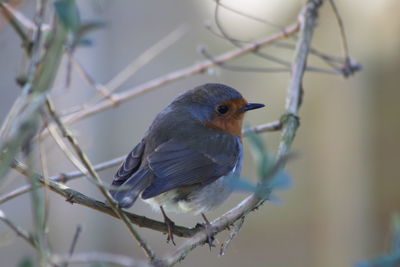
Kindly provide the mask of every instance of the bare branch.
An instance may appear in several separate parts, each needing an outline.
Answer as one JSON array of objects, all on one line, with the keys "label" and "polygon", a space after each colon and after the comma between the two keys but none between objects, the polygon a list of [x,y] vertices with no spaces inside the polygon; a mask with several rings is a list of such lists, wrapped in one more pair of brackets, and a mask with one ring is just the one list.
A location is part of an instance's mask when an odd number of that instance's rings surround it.
[{"label": "bare branch", "polygon": [[5,216],[4,212],[1,209],[0,211],[0,220],[2,221],[13,230],[16,234],[22,238],[35,248],[36,246],[36,242],[33,236],[30,234],[25,230],[15,224]]},{"label": "bare branch", "polygon": [[[79,178],[86,175],[86,172],[76,171],[72,171],[67,173],[62,173],[62,174],[50,177],[49,180],[57,182],[65,183],[74,179]],[[1,197],[0,198],[0,204],[1,204],[18,196],[30,191],[31,190],[31,186],[27,185],[25,185],[10,192]],[[119,165],[124,160],[125,156],[121,156],[123,157],[118,157],[98,164],[94,166],[94,168],[97,172],[100,171]]]},{"label": "bare branch", "polygon": [[219,255],[223,256],[228,248],[230,244],[233,240],[238,234],[240,230],[244,223],[244,217],[241,218],[241,219],[236,222],[233,226],[233,230],[230,232],[229,237],[225,242],[221,244]]},{"label": "bare branch", "polygon": [[272,122],[256,126],[245,129],[241,132],[245,135],[249,133],[249,132],[260,133],[270,131],[278,131],[282,129],[282,125],[281,121],[276,121]]},{"label": "bare branch", "polygon": [[91,252],[81,253],[73,255],[74,256],[68,255],[51,255],[50,261],[54,266],[65,265],[69,263],[79,264],[98,263],[106,263],[116,265],[132,267],[137,266],[149,266],[144,262],[140,261],[140,262],[126,256],[107,253]]},{"label": "bare branch", "polygon": [[20,22],[17,18],[17,12],[10,6],[6,3],[1,2],[0,5],[0,9],[4,16],[10,23],[11,25],[22,41],[23,46],[26,53],[30,54],[31,47],[31,43]]},{"label": "bare branch", "polygon": [[219,0],[215,0],[216,4],[232,12],[242,16],[250,19],[264,24],[269,25],[273,27],[278,29],[283,30],[284,28],[283,26],[269,20],[263,19],[265,18],[260,18],[253,15],[248,14],[224,4]]},{"label": "bare branch", "polygon": [[123,70],[119,73],[110,81],[105,85],[111,92],[118,88],[137,72],[139,70],[166,49],[175,43],[187,32],[187,28],[185,25],[181,25],[162,39],[151,46],[145,51],[137,58],[133,61]]},{"label": "bare branch", "polygon": [[[287,26],[284,30],[253,42],[249,44],[245,45],[241,48],[235,49],[225,53],[219,56],[215,57],[213,61],[209,60],[202,61],[186,68],[175,71],[152,80],[132,88],[120,93],[114,94],[115,103],[119,104],[139,95],[176,80],[182,79],[195,74],[203,72],[217,63],[225,62],[246,54],[261,47],[283,38],[290,34],[298,31],[299,27],[299,23],[294,23],[294,24]],[[108,100],[104,100],[94,105],[89,107],[88,107],[83,110],[70,115],[63,118],[63,122],[68,124],[72,123],[99,112],[114,106]],[[47,134],[46,130],[41,134]]]},{"label": "bare branch", "polygon": [[52,126],[48,127],[49,131],[55,142],[60,149],[64,154],[69,161],[80,171],[84,174],[85,174],[86,176],[87,172],[84,166],[79,160],[67,146],[62,139],[62,138],[54,126],[55,125],[50,125]]},{"label": "bare branch", "polygon": [[349,57],[349,50],[347,42],[347,38],[345,32],[343,21],[338,10],[334,0],[329,0],[329,2],[332,8],[337,19],[337,21],[339,25],[341,35],[341,39],[344,52],[344,56],[347,60]]},{"label": "bare branch", "polygon": [[[79,204],[119,219],[119,217],[111,207],[103,202],[93,199],[77,191],[72,189],[65,185],[48,179],[48,186],[50,190],[64,197],[68,202],[73,203]],[[122,210],[122,211],[129,220],[140,227],[146,228],[165,233],[168,233],[168,227],[162,222],[148,218],[144,216],[139,215],[127,212]],[[203,229],[199,227],[195,228],[188,228],[180,226],[175,225],[172,230],[173,234],[180,237],[190,237],[197,233],[199,229]],[[14,160],[11,167],[22,175],[27,176],[28,174],[28,169],[26,165],[16,160]],[[35,175],[40,183],[44,185],[45,181],[41,175],[35,172]]]},{"label": "bare branch", "polygon": [[67,53],[67,57],[68,56],[71,63],[75,68],[84,80],[90,85],[103,97],[109,100],[109,101],[113,102],[113,96],[110,91],[107,87],[101,84],[96,82],[93,77],[89,74],[79,61],[75,58],[73,54],[69,53]]},{"label": "bare branch", "polygon": [[[42,192],[43,198],[42,203],[43,207],[42,234],[43,241],[46,246],[45,248],[47,249],[46,254],[48,254],[49,249],[47,245],[48,231],[45,231],[48,229],[49,209],[49,200],[48,195],[49,191],[47,186],[48,182],[47,181],[49,176],[48,173],[48,167],[46,155],[45,153],[43,144],[40,139],[38,140],[39,154],[41,168],[45,182],[45,184],[43,187],[43,194]],[[35,180],[35,185],[40,186],[42,185],[39,182]],[[33,177],[30,179],[35,179],[34,175],[30,175]],[[32,183],[30,188],[34,188]]]},{"label": "bare branch", "polygon": [[[245,135],[251,132],[259,133],[273,131],[279,131],[282,127],[282,123],[279,121],[276,121],[264,124],[263,124],[245,129],[241,132]],[[73,171],[50,177],[49,180],[57,182],[65,183],[69,181],[86,175],[88,173],[85,171],[81,171]],[[0,204],[1,204],[21,195],[30,191],[31,189],[30,185],[25,185],[10,192],[0,197]],[[97,172],[113,167],[117,166],[122,163],[126,156],[122,156],[98,164],[93,166],[96,172]]]},{"label": "bare branch", "polygon": [[273,73],[282,72],[287,72],[291,69],[287,68],[269,67],[271,68],[265,67],[261,67],[241,66],[228,65],[224,62],[217,62],[212,55],[209,54],[205,47],[200,47],[200,53],[207,59],[214,62],[217,66],[223,69],[231,71],[248,72],[253,72],[251,73],[260,72],[275,72]]},{"label": "bare branch", "polygon": [[[27,80],[21,94],[15,102],[12,108],[6,117],[6,119],[2,126],[0,135],[3,139],[0,148],[2,158],[0,170],[0,179],[8,171],[7,167],[19,150],[25,144],[35,135],[39,122],[39,112],[42,107],[45,100],[45,94],[51,89],[61,60],[63,47],[67,37],[67,31],[56,19],[54,23],[53,32],[45,53],[38,66],[39,50],[35,44],[32,49],[32,55],[31,66],[28,72]],[[15,129],[15,133],[7,139],[5,136],[9,129]],[[40,42],[40,36],[34,40]],[[38,24],[40,28],[40,18]]]},{"label": "bare branch", "polygon": [[342,72],[345,77],[347,77],[353,74],[357,71],[361,70],[362,66],[358,63],[351,60],[348,47],[346,33],[345,35],[345,30],[343,22],[334,0],[329,0],[329,2],[333,10],[338,22],[340,30],[343,49],[344,50],[344,54],[345,60],[344,65],[341,69]]},{"label": "bare branch", "polygon": [[[69,258],[71,258],[74,252],[79,236],[82,231],[82,227],[83,226],[79,225],[77,227],[74,235],[72,241],[69,251]],[[68,267],[69,261],[65,262],[63,266],[61,267]]]},{"label": "bare branch", "polygon": [[[227,33],[224,28],[220,20],[219,12],[221,4],[219,0],[216,0],[216,5],[214,13],[214,19],[218,29],[221,33],[223,37],[224,38],[230,42],[230,43],[239,48],[241,47],[241,44],[238,42]],[[250,52],[257,56],[272,62],[274,62],[281,65],[285,67],[290,67],[290,62],[288,62],[279,58],[259,51],[259,49],[254,50]],[[277,27],[281,29],[280,30],[284,31],[286,29],[279,27]],[[287,34],[287,36],[291,35],[292,34]]]},{"label": "bare branch", "polygon": [[49,113],[63,134],[67,139],[70,143],[75,152],[87,170],[91,177],[96,183],[96,185],[107,201],[111,207],[111,208],[118,216],[122,220],[129,230],[133,237],[143,249],[150,262],[159,262],[155,254],[144,239],[141,236],[133,227],[129,219],[122,211],[118,206],[102,182],[86,154],[82,150],[77,140],[71,133],[66,126],[57,115],[53,106],[48,98],[46,101],[46,106]]}]

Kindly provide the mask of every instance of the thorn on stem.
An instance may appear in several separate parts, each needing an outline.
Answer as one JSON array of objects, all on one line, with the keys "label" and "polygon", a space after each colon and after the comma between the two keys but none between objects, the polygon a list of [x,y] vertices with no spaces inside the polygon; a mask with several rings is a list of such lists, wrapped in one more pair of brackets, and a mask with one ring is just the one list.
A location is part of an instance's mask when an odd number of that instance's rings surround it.
[{"label": "thorn on stem", "polygon": [[73,194],[69,194],[66,198],[66,202],[68,202],[72,204],[76,203],[75,202],[74,199],[74,195]]}]

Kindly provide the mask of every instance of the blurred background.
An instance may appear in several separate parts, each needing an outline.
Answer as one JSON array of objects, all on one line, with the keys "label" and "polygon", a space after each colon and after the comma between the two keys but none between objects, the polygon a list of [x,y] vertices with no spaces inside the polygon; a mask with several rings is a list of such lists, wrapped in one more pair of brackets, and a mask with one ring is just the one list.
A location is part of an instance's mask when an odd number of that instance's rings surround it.
[{"label": "blurred background", "polygon": [[[280,192],[281,204],[265,203],[261,209],[249,215],[237,238],[232,243],[225,256],[218,256],[218,249],[209,250],[207,246],[196,249],[179,266],[270,266],[327,267],[350,266],[359,260],[374,257],[390,248],[390,217],[400,209],[400,176],[397,168],[400,162],[400,104],[399,76],[400,60],[400,2],[396,0],[336,0],[344,22],[352,58],[363,65],[362,71],[347,79],[340,76],[311,72],[306,73],[304,83],[305,95],[300,114],[301,122],[293,149],[299,156],[288,164],[287,170],[294,179],[291,189]],[[97,82],[105,84],[150,47],[182,25],[187,29],[183,36],[141,69],[117,90],[122,91],[204,59],[198,51],[200,45],[205,46],[210,54],[217,55],[233,48],[227,41],[217,37],[205,28],[205,24],[214,27],[215,2],[211,0],[182,1],[176,0],[154,1],[107,1],[91,0],[78,2],[83,20],[104,21],[106,26],[90,35],[93,46],[77,49],[76,57]],[[265,103],[268,107],[247,115],[246,121],[252,126],[276,120],[283,114],[286,92],[290,77],[289,73],[271,73],[233,72],[213,67],[205,72],[169,84],[139,96],[118,106],[72,124],[72,128],[93,163],[98,163],[126,154],[139,141],[156,114],[180,93],[206,82],[224,83],[238,89],[250,101]],[[84,227],[75,250],[81,252],[100,251],[127,255],[142,260],[143,254],[120,221],[82,206],[69,204],[63,198],[50,192],[49,237],[53,251],[66,254],[78,223]],[[20,39],[3,18],[0,22],[0,122],[4,118],[21,89],[14,81],[20,70],[22,54]],[[295,0],[280,1],[276,0],[226,0],[221,2],[249,14],[270,20],[279,25],[287,25],[295,21],[298,12],[305,1]],[[83,80],[77,71],[72,70],[72,82],[70,88],[65,87],[66,63],[64,62],[52,94],[58,111],[65,111],[93,100],[96,91]],[[338,25],[330,6],[326,2],[321,9],[313,45],[328,54],[343,56]],[[221,21],[231,36],[241,40],[256,39],[276,31],[273,27],[252,20],[225,10],[221,10]],[[2,266],[16,266],[23,256],[35,255],[34,250],[5,226],[0,223],[0,257]],[[27,194],[0,205],[6,215],[25,229],[31,230],[30,198]],[[44,143],[51,176],[74,169],[50,137]],[[139,229],[160,256],[173,250],[172,245],[165,242],[166,236],[154,231]],[[83,178],[67,184],[73,188],[102,201],[102,196],[93,185]],[[27,180],[15,173],[10,173],[0,189],[2,195],[24,184]],[[211,220],[236,205],[246,194],[236,193],[218,209],[207,215]],[[267,67],[272,64],[255,56],[249,55],[231,63],[235,65]],[[192,226],[202,220],[198,216],[170,214],[171,218],[181,225]],[[161,220],[161,215],[138,201],[130,211]],[[261,134],[272,154],[276,151],[280,136],[279,132]],[[35,11],[35,1],[17,1],[19,11],[31,18]],[[243,176],[257,179],[254,165],[247,149]],[[290,59],[291,51],[277,48],[268,48],[275,56]],[[117,167],[99,173],[104,181],[110,182]],[[222,243],[227,236],[224,232],[216,238]],[[319,65],[319,60],[310,58],[309,63]]]}]

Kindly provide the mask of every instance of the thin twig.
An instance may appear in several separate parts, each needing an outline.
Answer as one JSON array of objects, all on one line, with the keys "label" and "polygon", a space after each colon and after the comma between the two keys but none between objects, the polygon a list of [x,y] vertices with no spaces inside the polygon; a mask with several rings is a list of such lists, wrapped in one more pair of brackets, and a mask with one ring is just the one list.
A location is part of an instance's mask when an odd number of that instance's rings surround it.
[{"label": "thin twig", "polygon": [[[57,182],[65,183],[74,179],[79,178],[86,175],[86,170],[85,172],[77,171],[73,171],[66,173],[62,173],[62,174],[50,177],[49,180]],[[8,193],[1,197],[0,198],[0,204],[1,204],[30,191],[32,186],[26,185],[18,188]],[[98,164],[94,166],[94,169],[98,172],[109,168],[114,167],[122,163],[122,162],[125,158],[125,156],[121,156]]]},{"label": "thin twig", "polygon": [[[115,103],[120,104],[132,98],[154,89],[171,82],[199,73],[203,72],[217,63],[225,62],[246,54],[250,52],[277,40],[284,38],[289,34],[297,32],[299,28],[299,24],[297,23],[287,26],[284,30],[258,40],[246,45],[241,48],[235,49],[215,57],[213,61],[209,60],[205,60],[183,69],[178,70],[162,76],[127,90],[123,92],[114,94]],[[64,123],[68,124],[72,123],[99,112],[114,106],[109,101],[104,100],[90,107],[88,107],[81,111],[67,116],[62,119]],[[47,131],[41,133],[47,135]]]},{"label": "thin twig", "polygon": [[84,80],[90,85],[103,97],[107,99],[112,102],[113,102],[113,96],[108,88],[102,84],[96,82],[94,79],[74,56],[74,55],[70,53],[66,53],[70,61],[75,68]]},{"label": "thin twig", "polygon": [[93,180],[97,183],[96,185],[107,201],[110,205],[112,209],[119,217],[127,227],[134,238],[143,249],[150,262],[158,262],[158,259],[153,251],[146,242],[137,231],[133,228],[132,224],[128,218],[117,205],[107,189],[102,183],[100,178],[90,162],[89,158],[86,155],[81,148],[77,140],[71,133],[57,115],[53,106],[48,98],[46,101],[46,106],[50,116],[51,116],[59,128],[70,143],[75,152],[78,156],[90,175]]},{"label": "thin twig", "polygon": [[260,18],[253,15],[248,14],[224,4],[219,0],[215,0],[216,4],[217,4],[225,9],[242,16],[258,22],[261,23],[272,26],[272,27],[282,30],[285,28],[283,26],[269,20],[263,19],[265,18]]},{"label": "thin twig", "polygon": [[347,42],[347,39],[344,27],[343,21],[338,10],[334,0],[329,0],[329,2],[333,10],[338,23],[341,35],[341,39],[344,53],[344,57],[345,59],[349,59],[349,50]]},{"label": "thin twig", "polygon": [[[67,30],[59,22],[56,17],[51,36],[49,40],[48,45],[43,57],[40,62],[40,67],[36,64],[39,57],[39,49],[35,49],[35,44],[32,49],[32,60],[31,67],[27,75],[27,80],[20,95],[15,102],[11,110],[6,117],[7,118],[1,128],[1,133],[3,140],[1,140],[0,148],[2,159],[0,162],[0,180],[9,170],[8,166],[22,146],[31,140],[36,133],[39,124],[40,110],[42,109],[46,94],[52,87],[61,60],[63,47],[67,37]],[[2,135],[8,133],[10,129],[15,129],[14,134],[7,138]]]},{"label": "thin twig", "polygon": [[[186,31],[186,27],[182,25],[176,29],[165,37],[142,53],[123,70],[120,72],[111,80],[105,85],[97,82],[94,79],[85,69],[73,55],[70,51],[65,52],[69,58],[71,64],[67,65],[70,66],[73,64],[80,75],[94,88],[99,92],[101,96],[111,102],[112,106],[117,106],[117,104],[114,100],[114,95],[111,93],[116,90],[132,76],[138,71],[160,54],[163,51],[180,39]],[[91,100],[84,104],[81,104],[80,107],[75,107],[75,109],[81,110],[99,100],[98,96],[94,96]]]},{"label": "thin twig", "polygon": [[[279,64],[287,68],[267,68],[235,66],[228,66],[221,64],[219,64],[220,67],[225,69],[234,71],[259,72],[288,72],[291,64],[288,62],[279,58],[265,53],[259,50],[255,50],[251,53],[261,58],[262,58]],[[219,7],[222,6],[220,0],[215,0],[216,4],[214,15],[215,21],[218,28],[221,33],[223,38],[227,40],[232,44],[237,47],[241,47],[241,43],[231,37],[225,30],[220,21],[219,16]],[[313,66],[308,66],[306,70],[309,71],[335,75],[342,74],[342,71],[335,68],[333,70],[321,68]],[[289,36],[294,37],[293,34]],[[275,26],[281,28],[281,27]]]},{"label": "thin twig", "polygon": [[221,244],[219,255],[222,256],[225,254],[230,244],[233,240],[238,234],[242,226],[243,226],[245,217],[242,217],[241,219],[236,222],[233,226],[233,230],[229,233],[229,237],[228,238],[225,242]]},{"label": "thin twig", "polygon": [[21,195],[31,191],[32,187],[29,185],[24,185],[12,191],[7,193],[1,197],[0,198],[0,204],[1,204],[10,200]]},{"label": "thin twig", "polygon": [[259,72],[265,73],[266,72],[271,72],[275,73],[282,72],[289,72],[290,68],[266,67],[261,67],[241,66],[228,65],[224,62],[216,62],[213,56],[209,54],[205,47],[200,47],[200,53],[207,59],[211,61],[214,61],[215,65],[223,69],[231,71],[248,72],[254,73]]},{"label": "thin twig", "polygon": [[[82,226],[80,225],[78,225],[75,232],[69,251],[69,258],[71,258],[74,252],[79,236],[82,230]],[[67,261],[61,266],[64,267],[68,267],[69,261]]]},{"label": "thin twig", "polygon": [[[48,185],[50,190],[64,197],[68,202],[73,203],[79,204],[98,211],[116,218],[120,218],[114,210],[108,205],[103,202],[96,200],[85,195],[63,184],[50,180]],[[157,231],[164,233],[168,233],[168,227],[162,222],[148,218],[144,216],[139,215],[127,212],[122,210],[122,211],[127,217],[131,222],[139,226]],[[190,237],[196,234],[199,230],[203,229],[200,227],[192,228],[188,228],[180,226],[175,225],[172,229],[173,234],[180,237]],[[25,176],[29,175],[27,166],[18,160],[13,160],[11,167],[19,173]],[[45,181],[41,175],[35,172],[35,175],[40,183],[43,185]]]},{"label": "thin twig", "polygon": [[343,47],[345,60],[344,65],[341,69],[342,74],[343,73],[344,77],[347,77],[362,69],[362,65],[357,62],[353,61],[350,57],[349,50],[347,42],[347,38],[345,32],[344,24],[337,7],[334,0],[329,0],[329,1],[337,19],[339,26],[341,35],[342,45]]},{"label": "thin twig", "polygon": [[46,241],[47,243],[47,238],[48,230],[47,232],[49,213],[49,200],[47,182],[49,176],[48,173],[48,166],[47,161],[46,154],[44,150],[44,146],[40,138],[38,143],[39,149],[39,153],[40,163],[44,179],[45,179],[45,183],[43,192],[44,196],[44,200],[43,206],[44,204],[43,232]]},{"label": "thin twig", "polygon": [[144,66],[151,61],[166,49],[175,43],[187,32],[187,28],[185,25],[181,25],[162,39],[151,46],[147,50],[140,54],[140,56],[133,61],[107,83],[105,87],[109,89],[110,92],[112,92],[118,88]]},{"label": "thin twig", "polygon": [[[220,20],[219,12],[220,10],[220,0],[216,0],[216,6],[214,12],[214,18],[216,25],[218,29],[221,33],[223,37],[236,47],[240,48],[243,46],[242,45],[229,35],[224,28]],[[290,67],[290,62],[288,62],[279,58],[259,51],[259,49],[254,50],[250,52],[259,57],[275,63],[279,64],[285,67]],[[284,31],[285,29],[280,28],[280,30]]]},{"label": "thin twig", "polygon": [[36,248],[36,242],[33,236],[30,234],[25,230],[15,224],[5,216],[4,212],[1,209],[0,211],[0,220],[2,221],[14,231],[18,236],[22,238],[35,248]]},{"label": "thin twig", "polygon": [[55,266],[64,265],[70,263],[78,264],[101,263],[123,266],[131,267],[136,266],[149,266],[143,262],[137,261],[129,257],[122,255],[112,254],[108,253],[90,252],[86,253],[82,253],[76,254],[72,256],[70,255],[54,255],[50,258],[50,262]]},{"label": "thin twig", "polygon": [[[277,131],[281,130],[282,126],[281,121],[276,121],[264,124],[263,124],[245,129],[242,132],[244,136],[250,132],[260,133],[264,132]],[[65,183],[74,179],[79,178],[86,175],[87,173],[86,171],[82,171],[76,170],[78,171],[73,171],[66,173],[64,173],[50,177],[49,180]],[[30,191],[31,189],[30,185],[26,185],[18,188],[0,197],[0,204],[1,204],[21,195]],[[121,164],[125,158],[125,156],[121,156],[98,164],[93,166],[96,172],[101,171],[113,167],[117,166]]]},{"label": "thin twig", "polygon": [[[187,30],[186,26],[182,25],[172,32],[140,54],[140,56],[134,60],[106,84],[105,85],[97,82],[95,80],[75,57],[70,53],[66,53],[68,56],[70,61],[84,80],[99,92],[102,97],[110,101],[112,105],[117,106],[117,104],[114,100],[114,96],[112,92],[119,88],[124,83],[138,71],[164,51],[166,49],[175,43],[184,35]],[[82,110],[99,100],[98,96],[96,96],[84,104],[82,104],[78,107],[74,109]]]},{"label": "thin twig", "polygon": [[48,128],[50,133],[54,140],[57,145],[60,149],[65,155],[68,160],[80,171],[84,174],[87,174],[87,170],[81,162],[67,146],[62,139],[62,138],[54,126],[55,125],[50,125]]},{"label": "thin twig", "polygon": [[[46,226],[46,206],[42,190],[38,181],[32,170],[34,162],[34,157],[32,152],[33,146],[32,138],[29,138],[23,141],[22,151],[27,160],[29,173],[28,180],[32,187],[31,194],[31,206],[34,229],[33,235],[36,241],[36,250],[38,257],[39,265],[45,265],[48,255],[50,255],[50,250],[47,245]],[[43,34],[41,25],[44,23],[47,9],[47,0],[41,0],[36,2],[37,10],[35,16],[35,23],[37,30],[34,34],[31,57],[31,61],[28,70],[27,78],[30,76],[33,86],[36,84],[36,88],[32,87],[31,94],[43,92],[42,90],[49,90],[53,82],[46,78],[46,79],[36,73],[43,54],[42,50],[43,44]],[[39,124],[39,119],[42,107],[38,107],[33,113],[36,121],[29,130],[37,128]],[[50,48],[48,49],[44,55],[43,60],[48,59]],[[58,60],[61,58],[59,53],[53,57]],[[39,105],[43,103],[43,95],[38,103]],[[46,74],[46,72],[41,72],[42,76]],[[40,88],[40,86],[45,86],[48,88]],[[54,62],[54,59],[50,59],[52,60],[47,62]],[[43,82],[48,83],[47,85],[42,83]],[[56,48],[60,48],[58,44]],[[25,129],[21,129],[22,132]]]},{"label": "thin twig", "polygon": [[23,27],[18,19],[16,18],[14,9],[11,7],[6,3],[1,2],[0,5],[0,9],[3,14],[8,21],[9,21],[11,25],[22,41],[23,47],[27,55],[28,54],[29,56],[31,48],[31,44],[30,40],[24,30]]},{"label": "thin twig", "polygon": [[278,131],[282,129],[282,122],[280,121],[275,121],[268,123],[259,125],[252,127],[247,128],[242,131],[243,134],[245,135],[249,133],[250,132],[259,133],[271,131]]}]

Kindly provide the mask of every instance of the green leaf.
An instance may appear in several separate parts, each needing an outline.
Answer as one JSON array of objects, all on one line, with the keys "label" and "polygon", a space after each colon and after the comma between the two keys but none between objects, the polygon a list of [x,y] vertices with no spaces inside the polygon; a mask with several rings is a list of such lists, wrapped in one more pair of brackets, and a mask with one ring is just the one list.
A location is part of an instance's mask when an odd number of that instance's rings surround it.
[{"label": "green leaf", "polygon": [[269,156],[267,150],[264,145],[262,140],[259,135],[253,132],[250,132],[245,136],[249,138],[248,139],[250,147],[250,151],[255,161],[257,166],[259,179],[262,180],[268,176],[272,163],[272,161]]},{"label": "green leaf", "polygon": [[400,215],[396,213],[392,217],[392,230],[393,234],[392,241],[392,251],[395,252],[400,253]]},{"label": "green leaf", "polygon": [[10,168],[10,164],[13,160],[19,151],[23,149],[31,140],[36,132],[40,117],[38,111],[43,104],[44,94],[43,97],[36,98],[29,102],[20,109],[24,110],[19,114],[19,117],[14,119],[14,123],[15,131],[10,137],[0,142],[0,182],[2,179],[8,172]]},{"label": "green leaf", "polygon": [[59,0],[54,3],[55,10],[57,15],[64,27],[72,32],[77,32],[80,27],[81,23],[80,15],[79,10],[77,7],[75,0]]},{"label": "green leaf", "polygon": [[398,253],[396,254],[386,254],[379,257],[370,261],[360,261],[354,264],[354,267],[398,267],[400,262],[400,254]]},{"label": "green leaf", "polygon": [[87,46],[92,44],[92,42],[87,36],[88,33],[98,29],[102,27],[104,27],[105,23],[104,22],[96,21],[92,21],[90,22],[82,23],[78,29],[74,33],[73,40],[71,46],[71,50],[74,50],[78,45],[82,45]]},{"label": "green leaf", "polygon": [[231,177],[234,179],[228,179],[228,181],[230,185],[234,190],[246,192],[256,192],[258,187],[249,180],[245,178],[244,179],[240,177],[236,176],[238,177]]},{"label": "green leaf", "polygon": [[24,256],[20,261],[18,264],[18,267],[33,267],[35,266],[33,261],[31,257],[29,256]]}]

